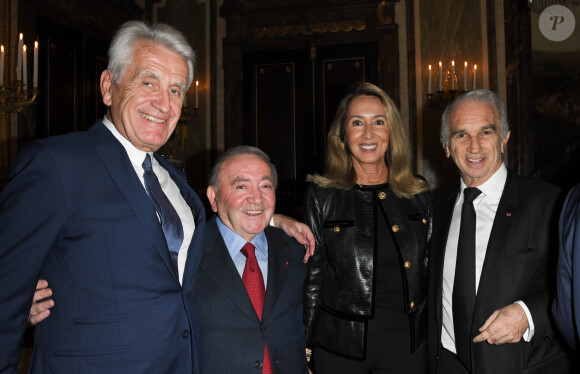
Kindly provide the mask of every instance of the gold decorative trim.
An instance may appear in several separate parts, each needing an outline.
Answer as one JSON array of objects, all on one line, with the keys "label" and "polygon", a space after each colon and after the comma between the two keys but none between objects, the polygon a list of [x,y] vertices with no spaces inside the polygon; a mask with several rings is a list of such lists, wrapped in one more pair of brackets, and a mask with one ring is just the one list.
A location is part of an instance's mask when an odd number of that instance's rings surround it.
[{"label": "gold decorative trim", "polygon": [[260,38],[264,38],[280,36],[284,37],[290,35],[298,35],[296,34],[310,35],[315,33],[340,32],[361,31],[366,30],[366,22],[363,20],[353,20],[351,21],[330,22],[307,25],[294,25],[270,27],[265,27],[257,29],[254,29],[254,36]]},{"label": "gold decorative trim", "polygon": [[393,24],[393,19],[391,15],[387,10],[388,5],[387,1],[382,1],[377,7],[377,17],[378,19],[382,24],[389,25]]}]

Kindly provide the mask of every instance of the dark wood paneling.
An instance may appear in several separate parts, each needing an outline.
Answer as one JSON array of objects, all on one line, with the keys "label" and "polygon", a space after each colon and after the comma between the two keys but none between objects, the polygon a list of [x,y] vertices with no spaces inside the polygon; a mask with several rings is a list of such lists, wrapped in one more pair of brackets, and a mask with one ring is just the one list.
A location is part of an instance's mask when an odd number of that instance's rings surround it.
[{"label": "dark wood paneling", "polygon": [[39,117],[46,118],[46,135],[61,135],[78,129],[77,102],[78,93],[77,88],[78,84],[76,76],[78,70],[77,63],[78,50],[75,46],[53,37],[48,37],[48,46],[47,76],[46,97],[46,105],[45,112],[40,114]]},{"label": "dark wood paneling", "polygon": [[256,111],[256,145],[269,155],[273,164],[277,166],[279,183],[277,189],[278,196],[285,199],[296,199],[296,130],[295,113],[296,107],[295,98],[296,94],[295,75],[295,63],[285,63],[262,65],[256,65],[255,69],[256,85],[255,97]]}]

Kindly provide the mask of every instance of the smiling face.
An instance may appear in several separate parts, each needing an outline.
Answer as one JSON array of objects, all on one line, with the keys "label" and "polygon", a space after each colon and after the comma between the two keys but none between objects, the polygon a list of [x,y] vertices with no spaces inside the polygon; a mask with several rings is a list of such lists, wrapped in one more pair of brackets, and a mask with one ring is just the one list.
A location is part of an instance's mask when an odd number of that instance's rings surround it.
[{"label": "smiling face", "polygon": [[101,76],[101,90],[104,104],[110,107],[107,115],[119,132],[137,148],[146,152],[155,151],[165,144],[171,135],[179,119],[188,77],[188,67],[184,59],[179,55],[158,43],[146,40],[140,40],[133,45],[132,60],[125,68],[119,83],[114,83],[111,71],[105,70]]},{"label": "smiling face", "polygon": [[385,155],[387,151],[389,142],[389,131],[384,107],[380,99],[374,96],[361,95],[352,99],[349,106],[347,116],[347,122],[345,127],[346,141],[351,152],[351,156],[356,170],[360,167],[377,166],[385,165]]},{"label": "smiling face", "polygon": [[218,174],[218,186],[208,186],[207,195],[213,211],[217,213],[220,219],[226,226],[249,242],[258,234],[264,230],[269,224],[274,212],[276,198],[272,172],[269,165],[258,156],[249,154],[234,156],[223,163]]},{"label": "smiling face", "polygon": [[508,130],[505,137],[501,140],[499,121],[493,106],[489,103],[473,101],[466,101],[457,105],[449,114],[449,146],[444,146],[446,156],[452,158],[460,170],[461,176],[467,187],[477,187],[485,182],[499,169],[503,161],[502,156],[509,138],[510,133]]}]

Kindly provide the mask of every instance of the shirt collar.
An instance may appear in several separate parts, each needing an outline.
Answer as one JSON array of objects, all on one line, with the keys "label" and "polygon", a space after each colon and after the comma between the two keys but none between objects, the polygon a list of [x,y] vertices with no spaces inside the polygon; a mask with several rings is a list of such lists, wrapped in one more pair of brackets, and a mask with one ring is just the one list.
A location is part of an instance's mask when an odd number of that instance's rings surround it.
[{"label": "shirt collar", "polygon": [[[102,122],[106,126],[125,149],[133,166],[142,169],[142,165],[145,158],[147,152],[140,150],[133,145],[130,141],[123,136],[109,119],[104,115]],[[151,152],[152,162],[154,158]]]},{"label": "shirt collar", "polygon": [[[229,253],[232,258],[234,258],[240,252],[242,248],[247,242],[245,239],[225,225],[217,215],[216,220],[218,228],[223,238]],[[265,235],[264,230],[254,237],[251,242],[262,257],[267,259],[268,255],[268,250],[267,239]]]},{"label": "shirt collar", "polygon": [[[507,169],[503,161],[500,168],[485,182],[481,185],[476,187],[482,192],[481,197],[485,196],[491,202],[498,202],[501,198],[505,185],[507,178]],[[463,190],[467,187],[461,178],[459,195],[456,204],[463,204]],[[479,200],[479,195],[474,202],[475,205]]]}]

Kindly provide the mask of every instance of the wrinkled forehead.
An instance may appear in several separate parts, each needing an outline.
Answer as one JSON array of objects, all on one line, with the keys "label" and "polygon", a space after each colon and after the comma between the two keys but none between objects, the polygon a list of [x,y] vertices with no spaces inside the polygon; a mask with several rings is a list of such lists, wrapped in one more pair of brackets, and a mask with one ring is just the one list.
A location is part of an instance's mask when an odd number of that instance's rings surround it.
[{"label": "wrinkled forehead", "polygon": [[487,102],[471,100],[467,100],[456,104],[450,111],[449,116],[450,132],[462,126],[473,124],[478,124],[487,126],[491,125],[495,127],[499,128],[499,113],[493,105]]},{"label": "wrinkled forehead", "polygon": [[234,156],[226,160],[222,165],[218,174],[219,184],[221,185],[234,183],[238,181],[261,180],[269,180],[273,181],[273,174],[269,164],[257,155],[249,154],[243,154]]}]

